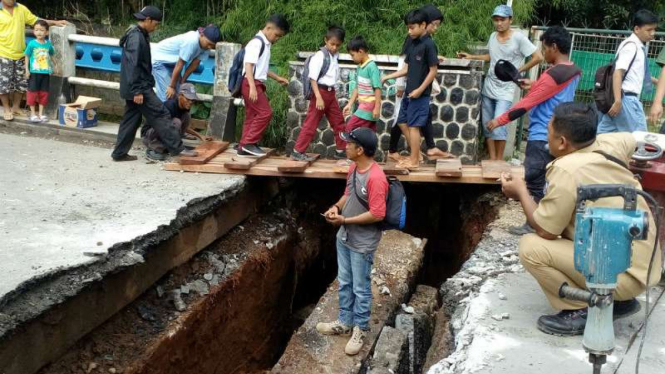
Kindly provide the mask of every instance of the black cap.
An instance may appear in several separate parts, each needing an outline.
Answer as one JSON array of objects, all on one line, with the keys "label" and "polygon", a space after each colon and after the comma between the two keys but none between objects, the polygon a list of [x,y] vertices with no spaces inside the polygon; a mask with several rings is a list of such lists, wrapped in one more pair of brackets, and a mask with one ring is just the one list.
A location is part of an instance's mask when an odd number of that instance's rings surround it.
[{"label": "black cap", "polygon": [[141,11],[134,14],[134,17],[139,20],[144,20],[147,18],[151,18],[152,20],[159,21],[161,22],[162,18],[162,13],[160,9],[154,6],[145,6]]},{"label": "black cap", "polygon": [[363,127],[359,127],[349,132],[344,132],[339,135],[344,141],[354,143],[362,147],[366,155],[372,157],[376,153],[378,141],[375,132],[368,128]]},{"label": "black cap", "polygon": [[221,39],[221,32],[219,28],[217,26],[213,25],[207,25],[209,26],[205,27],[202,34],[209,40],[213,43],[218,43]]},{"label": "black cap", "polygon": [[511,81],[519,85],[519,81],[522,77],[517,68],[510,62],[502,59],[497,61],[495,65],[494,72],[498,79],[504,82],[509,82]]}]

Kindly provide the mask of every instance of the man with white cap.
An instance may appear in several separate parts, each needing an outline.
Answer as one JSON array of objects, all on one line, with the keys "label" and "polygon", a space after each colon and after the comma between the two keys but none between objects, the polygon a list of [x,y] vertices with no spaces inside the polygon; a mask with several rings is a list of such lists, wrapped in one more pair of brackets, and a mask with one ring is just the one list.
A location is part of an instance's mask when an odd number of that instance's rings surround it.
[{"label": "man with white cap", "polygon": [[[519,67],[519,73],[524,72],[539,64],[543,59],[541,52],[529,40],[524,34],[511,30],[513,15],[512,7],[505,5],[499,5],[493,10],[492,19],[496,31],[491,34],[488,43],[489,53],[481,55],[474,55],[464,52],[457,53],[459,58],[480,60],[490,62],[489,70],[483,86],[482,97],[482,115],[483,131],[490,159],[495,160],[502,160],[508,133],[506,127],[499,127],[490,131],[487,127],[488,122],[508,110],[512,105],[517,85],[511,82],[504,82],[498,79],[495,73],[495,65],[500,60],[506,60]],[[531,56],[531,60],[520,67],[526,56]]]}]

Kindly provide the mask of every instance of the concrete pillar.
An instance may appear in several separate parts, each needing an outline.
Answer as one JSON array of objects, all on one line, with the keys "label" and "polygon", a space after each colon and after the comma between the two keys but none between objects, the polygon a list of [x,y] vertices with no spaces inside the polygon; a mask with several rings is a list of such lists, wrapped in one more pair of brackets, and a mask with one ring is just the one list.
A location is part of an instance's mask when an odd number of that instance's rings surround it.
[{"label": "concrete pillar", "polygon": [[216,44],[216,64],[215,77],[213,89],[213,98],[210,119],[208,123],[208,135],[220,138],[226,141],[235,141],[235,129],[237,108],[234,104],[234,99],[230,94],[228,86],[229,73],[234,57],[241,49],[241,45],[236,43],[229,43],[224,42]]},{"label": "concrete pillar", "polygon": [[56,118],[57,114],[58,99],[61,93],[65,93],[68,97],[69,86],[67,82],[67,78],[75,76],[76,68],[75,64],[76,58],[76,52],[73,43],[69,43],[69,35],[76,34],[76,27],[72,24],[68,24],[63,27],[55,26],[50,28],[49,38],[54,48],[55,52],[52,57],[53,65],[53,73],[50,79],[50,91],[48,104],[45,109],[46,115],[50,118]]}]

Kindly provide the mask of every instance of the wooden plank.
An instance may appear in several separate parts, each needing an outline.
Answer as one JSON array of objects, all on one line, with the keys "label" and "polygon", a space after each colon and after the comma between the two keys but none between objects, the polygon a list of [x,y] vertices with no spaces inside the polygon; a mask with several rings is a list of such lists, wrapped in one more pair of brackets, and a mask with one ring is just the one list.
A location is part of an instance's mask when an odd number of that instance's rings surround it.
[{"label": "wooden plank", "polygon": [[458,159],[438,159],[436,164],[435,175],[438,177],[462,177],[463,174],[461,161]]},{"label": "wooden plank", "polygon": [[237,156],[237,154],[229,160],[224,163],[224,168],[234,170],[248,170],[263,160],[269,157],[274,151],[273,149],[263,149],[266,153],[265,155],[256,157],[254,156]]},{"label": "wooden plank", "polygon": [[229,147],[229,142],[219,141],[211,141],[209,142],[205,142],[197,146],[194,150],[198,152],[198,155],[194,157],[187,157],[183,156],[179,157],[178,162],[182,165],[196,165],[205,164],[219,154],[225,151]]},{"label": "wooden plank", "polygon": [[486,179],[493,179],[495,180],[500,178],[502,172],[511,172],[511,165],[507,162],[499,160],[481,160],[482,177]]},{"label": "wooden plank", "polygon": [[307,156],[314,159],[310,161],[296,161],[291,159],[287,159],[281,163],[276,167],[279,172],[290,173],[303,173],[313,162],[317,160],[320,156],[319,154],[307,154]]},{"label": "wooden plank", "polygon": [[399,167],[396,163],[390,162],[389,163],[383,164],[381,165],[383,170],[386,175],[407,175],[409,174],[409,170],[405,168],[401,167]]}]

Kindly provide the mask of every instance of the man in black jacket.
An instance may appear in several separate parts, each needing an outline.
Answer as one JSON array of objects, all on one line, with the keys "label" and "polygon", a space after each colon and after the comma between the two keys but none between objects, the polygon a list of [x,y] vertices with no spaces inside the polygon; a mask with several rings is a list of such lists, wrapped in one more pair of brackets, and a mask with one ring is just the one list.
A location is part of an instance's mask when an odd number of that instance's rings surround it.
[{"label": "man in black jacket", "polygon": [[142,116],[146,118],[146,122],[155,130],[166,148],[171,155],[195,156],[197,152],[184,149],[179,132],[171,126],[171,118],[168,111],[153,91],[155,83],[152,73],[152,67],[149,34],[156,30],[162,18],[162,12],[154,6],[147,6],[133,16],[138,20],[138,25],[130,28],[120,41],[122,52],[120,86],[120,96],[126,101],[125,112],[120,125],[116,145],[111,156],[114,161],[132,161],[138,158],[128,154],[140,125]]}]

